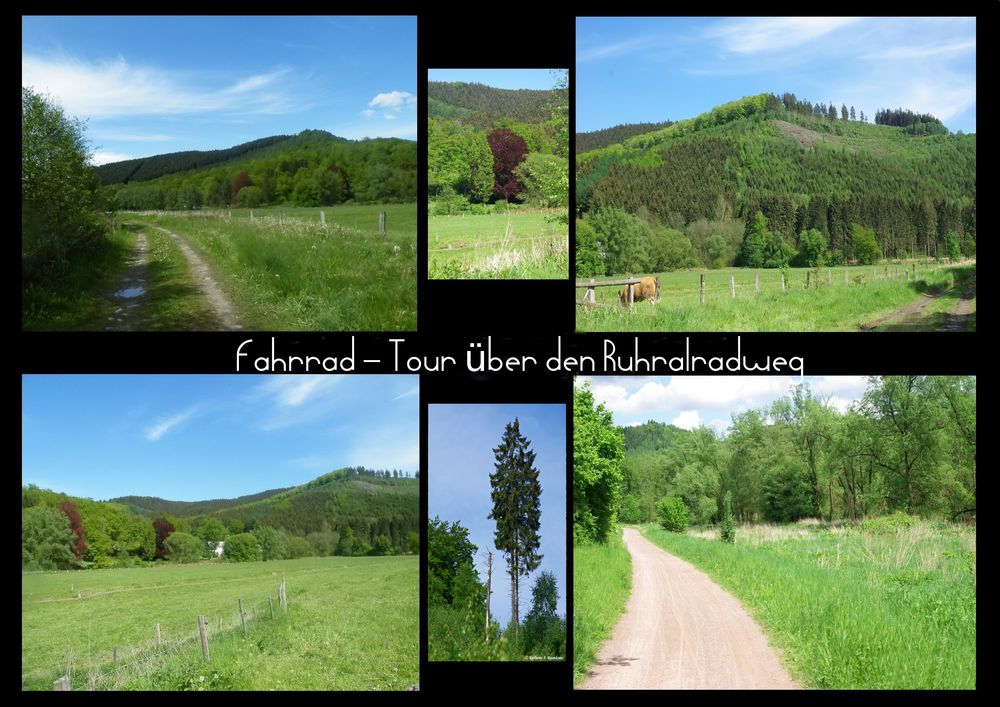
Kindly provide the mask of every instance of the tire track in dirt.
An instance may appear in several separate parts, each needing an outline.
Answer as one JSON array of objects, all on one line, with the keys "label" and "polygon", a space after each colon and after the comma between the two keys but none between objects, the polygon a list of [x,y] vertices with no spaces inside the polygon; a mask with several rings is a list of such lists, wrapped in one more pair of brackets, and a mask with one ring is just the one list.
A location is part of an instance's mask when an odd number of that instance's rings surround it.
[{"label": "tire track in dirt", "polygon": [[208,265],[195,251],[183,237],[163,227],[155,226],[161,231],[165,233],[173,239],[187,260],[197,287],[202,293],[219,322],[222,329],[233,330],[243,329],[236,315],[236,311],[231,301],[219,286],[214,278]]},{"label": "tire track in dirt", "polygon": [[738,601],[692,565],[661,550],[632,528],[625,528],[624,544],[632,556],[632,592],[623,615],[610,636],[598,652],[596,662],[579,689],[792,689],[796,687],[762,631]]}]

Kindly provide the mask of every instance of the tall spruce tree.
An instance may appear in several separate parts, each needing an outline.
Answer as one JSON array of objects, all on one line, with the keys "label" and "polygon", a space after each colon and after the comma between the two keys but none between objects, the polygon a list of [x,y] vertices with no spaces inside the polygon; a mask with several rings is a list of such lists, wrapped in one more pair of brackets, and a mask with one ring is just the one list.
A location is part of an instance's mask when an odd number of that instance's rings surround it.
[{"label": "tall spruce tree", "polygon": [[517,633],[519,620],[519,579],[537,568],[541,562],[539,529],[541,509],[540,504],[541,486],[538,480],[539,471],[534,467],[535,453],[530,448],[530,441],[520,433],[519,422],[517,418],[512,422],[507,424],[499,446],[493,449],[495,457],[495,472],[490,475],[493,510],[488,517],[497,523],[493,541],[497,549],[504,553],[511,582],[512,622]]}]

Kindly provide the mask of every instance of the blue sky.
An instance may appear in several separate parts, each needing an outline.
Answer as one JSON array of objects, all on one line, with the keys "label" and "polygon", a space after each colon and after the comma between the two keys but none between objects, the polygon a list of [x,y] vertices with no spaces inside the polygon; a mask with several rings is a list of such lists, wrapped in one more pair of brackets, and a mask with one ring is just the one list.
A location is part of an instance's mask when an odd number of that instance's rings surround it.
[{"label": "blue sky", "polygon": [[350,139],[381,136],[416,139],[416,20],[412,17],[22,17],[22,83],[55,98],[70,116],[88,120],[86,134],[94,151],[94,163],[186,150],[218,149],[277,134],[295,134],[305,129],[322,129]]},{"label": "blue sky", "polygon": [[174,500],[197,500],[236,496],[303,483],[342,466],[397,469],[413,472],[419,468],[418,376],[95,375],[27,375],[22,378],[22,482],[99,500],[125,495],[152,495]]},{"label": "blue sky", "polygon": [[482,582],[486,579],[487,550],[494,552],[491,612],[503,627],[509,622],[511,613],[510,580],[503,557],[493,546],[495,523],[487,517],[492,508],[489,474],[495,471],[493,449],[499,444],[506,424],[518,418],[522,435],[526,436],[537,455],[535,462],[542,488],[540,529],[542,561],[539,569],[521,580],[520,614],[523,619],[531,607],[531,586],[540,571],[554,572],[560,594],[558,612],[565,617],[566,567],[566,407],[562,405],[428,405],[428,506],[430,518],[439,517],[450,522],[458,521],[470,531],[470,540],[480,548],[475,560]]},{"label": "blue sky", "polygon": [[[724,435],[730,426],[732,414],[763,407],[790,393],[793,386],[800,384],[799,377],[757,376],[706,376],[628,377],[593,376],[577,378],[577,386],[589,380],[596,402],[602,403],[612,412],[617,425],[638,425],[651,420],[671,424],[688,430],[705,425]],[[805,376],[802,382],[808,385],[814,394],[837,410],[844,411],[862,396],[867,386],[867,378],[855,376]]]},{"label": "blue sky", "polygon": [[678,120],[693,117],[729,100],[765,92],[791,92],[813,102],[853,105],[873,122],[876,109],[902,107],[936,115],[953,131],[976,131],[976,18],[785,18],[577,18],[577,131],[590,131],[624,123]]},{"label": "blue sky", "polygon": [[456,81],[470,83],[480,83],[497,88],[512,89],[525,89],[548,90],[553,88],[554,80],[552,72],[548,69],[428,69],[428,77],[429,81]]}]

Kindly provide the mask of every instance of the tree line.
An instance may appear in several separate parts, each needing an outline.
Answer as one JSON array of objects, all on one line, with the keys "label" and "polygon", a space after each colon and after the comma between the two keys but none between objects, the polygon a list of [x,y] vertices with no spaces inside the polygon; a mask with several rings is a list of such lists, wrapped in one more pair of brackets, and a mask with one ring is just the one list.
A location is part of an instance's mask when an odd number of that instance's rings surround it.
[{"label": "tree line", "polygon": [[308,207],[330,206],[345,202],[376,203],[413,201],[416,197],[417,151],[415,142],[388,138],[348,141],[322,131],[311,130],[254,151],[250,155],[215,166],[167,174],[152,180],[105,186],[107,202],[120,210],[189,210],[203,208],[250,207],[281,205]]},{"label": "tree line", "polygon": [[616,429],[607,410],[595,404],[588,388],[576,390],[574,414],[590,432],[575,438],[574,496],[581,495],[574,514],[577,532],[592,540],[604,539],[615,521],[635,523],[682,517],[698,525],[722,523],[728,493],[732,515],[740,522],[790,522],[805,518],[853,522],[895,512],[954,520],[976,519],[976,379],[971,377],[892,376],[871,378],[861,400],[840,410],[802,384],[769,406],[734,414],[726,435],[704,426],[687,431],[657,422]]},{"label": "tree line", "polygon": [[661,122],[645,122],[620,124],[607,128],[586,132],[576,132],[575,141],[576,154],[580,154],[604,147],[623,142],[630,137],[656,131],[668,127],[674,123],[668,120]]},{"label": "tree line", "polygon": [[[819,231],[826,243],[831,263],[859,261],[855,250],[855,225],[873,232],[882,257],[930,256],[949,257],[953,240],[962,255],[976,254],[976,139],[974,135],[909,136],[904,129],[850,120],[850,108],[834,119],[816,116],[816,106],[788,95],[763,94],[721,106],[704,115],[656,131],[627,138],[624,142],[577,156],[577,207],[580,223],[595,222],[601,210],[620,209],[645,222],[653,231],[666,228],[680,233],[690,244],[690,253],[671,260],[674,267],[693,266],[716,267],[743,263],[744,243],[760,211],[791,253],[799,253],[804,232]],[[644,271],[642,253],[624,264],[618,261],[608,240],[622,240],[621,233],[599,234],[595,246],[608,274]],[[656,250],[648,240],[639,244],[638,250]],[[594,255],[582,259],[585,268]],[[879,114],[899,116],[898,110]]]},{"label": "tree line", "polygon": [[[548,208],[568,205],[568,105],[565,73],[556,77],[556,88],[551,91],[512,91],[471,84],[440,84],[448,90],[433,92],[428,127],[428,184],[431,214],[443,214],[464,211],[485,213],[491,204],[502,204],[505,210],[511,204],[524,204]],[[529,111],[520,109],[522,96],[530,96],[535,108]],[[488,94],[490,110],[483,112],[481,105]],[[470,94],[466,99],[458,100],[465,89]]]},{"label": "tree line", "polygon": [[22,489],[22,568],[31,569],[105,568],[119,566],[143,566],[156,561],[189,562],[214,556],[218,543],[224,543],[223,559],[233,561],[337,555],[352,556],[408,553],[419,551],[418,481],[388,472],[354,468],[339,470],[303,486],[256,501],[207,514],[177,515],[161,510],[141,516],[124,504],[76,498],[30,485]]}]

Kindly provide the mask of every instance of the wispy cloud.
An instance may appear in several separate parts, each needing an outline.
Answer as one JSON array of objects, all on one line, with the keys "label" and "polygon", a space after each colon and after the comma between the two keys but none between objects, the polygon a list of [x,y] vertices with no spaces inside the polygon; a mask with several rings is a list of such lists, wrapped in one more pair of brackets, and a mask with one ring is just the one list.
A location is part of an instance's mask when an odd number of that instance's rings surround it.
[{"label": "wispy cloud", "polygon": [[193,417],[199,412],[199,406],[194,406],[182,412],[157,420],[152,426],[148,427],[145,433],[146,439],[153,442],[158,441],[167,434]]},{"label": "wispy cloud", "polygon": [[972,52],[976,51],[976,40],[971,40],[944,44],[928,45],[895,46],[867,54],[863,58],[870,59],[893,60],[904,60],[919,59]]},{"label": "wispy cloud", "polygon": [[414,396],[419,394],[419,384],[417,384],[408,389],[392,398],[393,401],[395,401]]},{"label": "wispy cloud", "polygon": [[585,48],[577,53],[577,62],[588,62],[631,54],[649,47],[657,42],[658,38],[644,35],[630,38],[616,42]]},{"label": "wispy cloud", "polygon": [[287,75],[288,69],[238,78],[228,85],[210,85],[203,75],[130,64],[122,55],[112,60],[92,62],[65,55],[47,56],[24,54],[22,58],[22,85],[53,96],[69,114],[79,117],[101,118],[144,115],[184,115],[221,112],[272,114],[294,112],[304,105],[290,94],[286,82],[277,86],[277,79]]},{"label": "wispy cloud", "polygon": [[332,390],[343,382],[343,377],[330,375],[282,375],[272,377],[254,389],[249,398],[258,405],[263,404],[259,417],[259,427],[266,431],[274,431],[317,420],[340,403],[337,396],[332,394]]},{"label": "wispy cloud", "polygon": [[96,150],[91,156],[90,163],[95,166],[128,160],[134,157],[129,154],[112,151]]},{"label": "wispy cloud", "polygon": [[742,54],[749,54],[761,52],[775,52],[810,43],[819,38],[858,21],[861,18],[849,17],[773,17],[769,18],[737,18],[726,21],[708,30],[707,37],[721,40],[727,50]]},{"label": "wispy cloud", "polygon": [[286,376],[277,376],[258,386],[257,391],[261,394],[272,399],[280,408],[298,408],[338,384],[341,380],[338,376],[315,375],[288,375]]}]

